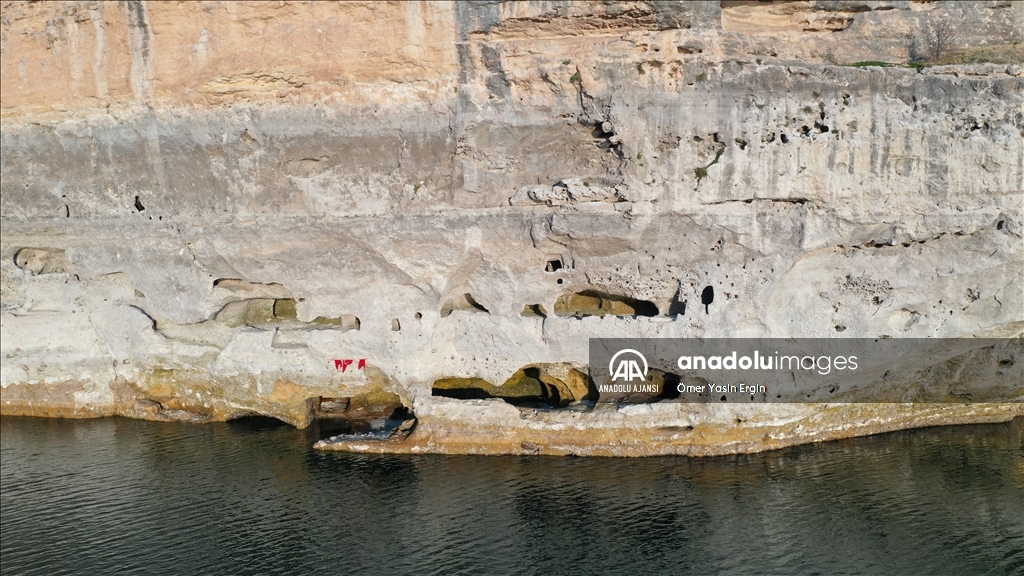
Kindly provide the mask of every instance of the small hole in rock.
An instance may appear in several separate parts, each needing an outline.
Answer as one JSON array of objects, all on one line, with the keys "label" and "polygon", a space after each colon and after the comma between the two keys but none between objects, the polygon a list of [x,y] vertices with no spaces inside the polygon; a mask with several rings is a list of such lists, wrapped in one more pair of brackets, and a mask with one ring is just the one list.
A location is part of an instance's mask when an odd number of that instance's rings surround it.
[{"label": "small hole in rock", "polygon": [[554,272],[559,270],[563,267],[562,263],[560,259],[552,259],[547,261],[545,269],[546,272]]},{"label": "small hole in rock", "polygon": [[392,321],[391,330],[396,332],[401,330],[400,323],[399,319],[393,317]]}]

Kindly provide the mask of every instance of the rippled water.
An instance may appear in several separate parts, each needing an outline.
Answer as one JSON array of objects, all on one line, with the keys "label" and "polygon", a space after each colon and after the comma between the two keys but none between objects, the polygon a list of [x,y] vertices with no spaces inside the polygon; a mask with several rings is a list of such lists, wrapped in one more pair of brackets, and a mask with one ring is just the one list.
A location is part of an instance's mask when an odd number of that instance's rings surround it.
[{"label": "rippled water", "polygon": [[351,573],[356,574],[604,574],[709,573],[1024,574],[1024,419],[1005,425],[934,428],[800,447],[759,455],[712,458],[599,459],[532,457],[373,456],[313,452],[310,444],[329,430],[299,431],[263,418],[211,425],[150,423],[118,419],[77,421],[0,418],[0,570],[3,574],[128,573],[223,574]]}]

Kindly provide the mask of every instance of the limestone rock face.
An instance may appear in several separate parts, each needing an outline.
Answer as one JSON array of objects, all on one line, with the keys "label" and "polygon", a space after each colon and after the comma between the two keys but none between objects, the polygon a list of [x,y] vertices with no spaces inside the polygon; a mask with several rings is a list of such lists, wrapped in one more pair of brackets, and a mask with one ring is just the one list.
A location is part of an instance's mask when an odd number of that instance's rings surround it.
[{"label": "limestone rock face", "polygon": [[[392,393],[418,420],[402,440],[342,448],[393,451],[633,454],[736,452],[921,425],[1006,419],[1022,412],[1018,404],[955,407],[780,405],[751,407],[663,404],[575,411],[589,394],[586,367],[589,337],[919,337],[1016,336],[1024,329],[1024,89],[1020,66],[1024,3],[841,0],[837,2],[151,2],[3,2],[0,194],[2,299],[2,411],[7,414],[209,420],[260,413],[304,426],[315,416],[319,399]],[[495,387],[519,374],[562,407],[550,414],[492,397],[458,398],[431,395],[436,381],[473,378]],[[955,24],[953,43],[915,68],[905,65],[942,20]]]}]

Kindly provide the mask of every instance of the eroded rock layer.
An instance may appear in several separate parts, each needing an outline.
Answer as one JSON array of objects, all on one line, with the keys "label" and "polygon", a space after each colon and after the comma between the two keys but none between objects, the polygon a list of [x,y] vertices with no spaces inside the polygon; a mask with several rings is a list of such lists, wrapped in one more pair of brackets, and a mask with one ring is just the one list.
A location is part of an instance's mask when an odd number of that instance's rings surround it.
[{"label": "eroded rock layer", "polygon": [[[404,422],[388,441],[339,440],[323,447],[375,451],[634,455],[733,453],[924,425],[1007,420],[1023,413],[1020,404],[700,405],[673,403],[594,407],[586,376],[589,337],[1019,337],[1024,327],[1024,84],[1021,69],[1024,5],[1010,2],[620,2],[194,2],[4,2],[2,21],[2,242],[2,412],[73,418],[116,414],[158,420],[212,420],[264,413],[304,427],[314,418],[355,413]],[[955,31],[947,44],[933,41],[943,22]]]}]

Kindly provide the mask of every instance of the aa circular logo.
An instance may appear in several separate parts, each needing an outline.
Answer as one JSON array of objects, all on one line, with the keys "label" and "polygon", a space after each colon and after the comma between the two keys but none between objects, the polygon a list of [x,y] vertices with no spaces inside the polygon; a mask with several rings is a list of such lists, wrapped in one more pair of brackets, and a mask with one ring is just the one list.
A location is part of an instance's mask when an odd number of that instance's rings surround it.
[{"label": "aa circular logo", "polygon": [[639,351],[632,349],[623,349],[614,354],[609,363],[608,371],[611,376],[611,382],[621,381],[626,382],[631,382],[635,380],[645,380],[648,372],[648,364],[646,358]]}]

